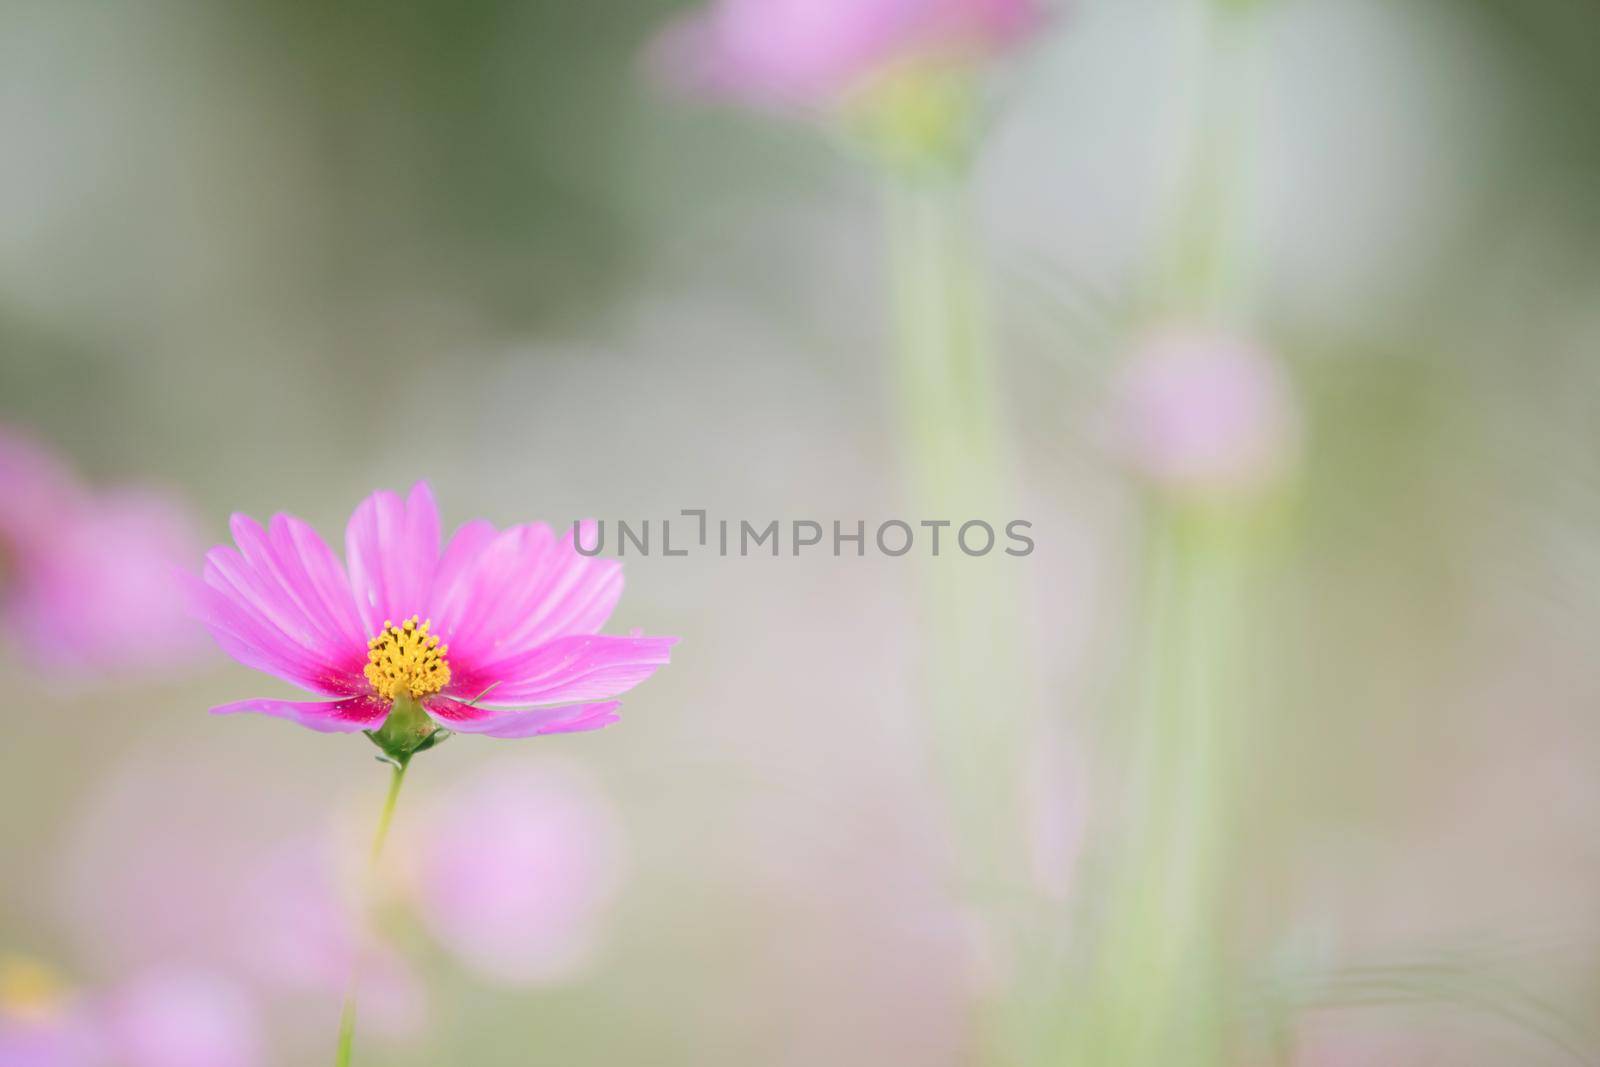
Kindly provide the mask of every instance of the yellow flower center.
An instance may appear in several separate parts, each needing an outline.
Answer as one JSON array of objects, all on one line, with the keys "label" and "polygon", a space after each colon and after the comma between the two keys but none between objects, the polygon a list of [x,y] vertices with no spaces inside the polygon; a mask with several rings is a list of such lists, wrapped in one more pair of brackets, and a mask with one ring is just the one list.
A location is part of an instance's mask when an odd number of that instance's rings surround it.
[{"label": "yellow flower center", "polygon": [[66,986],[55,972],[32,958],[8,955],[0,958],[0,1017],[27,1020],[46,1020],[54,1016],[68,997]]},{"label": "yellow flower center", "polygon": [[440,645],[439,638],[430,634],[431,620],[421,622],[415,615],[398,627],[386,620],[383,631],[369,642],[369,661],[364,674],[377,693],[393,702],[405,693],[415,700],[438,692],[450,682],[451,674],[446,657],[449,647]]}]

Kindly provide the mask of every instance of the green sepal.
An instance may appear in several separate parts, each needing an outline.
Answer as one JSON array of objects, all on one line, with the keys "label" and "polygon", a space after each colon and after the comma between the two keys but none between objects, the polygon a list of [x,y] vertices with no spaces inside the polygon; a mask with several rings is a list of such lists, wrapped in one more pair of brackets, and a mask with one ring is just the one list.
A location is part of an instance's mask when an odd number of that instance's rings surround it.
[{"label": "green sepal", "polygon": [[379,729],[362,731],[384,754],[383,760],[403,769],[412,756],[435,746],[450,736],[450,732],[438,726],[414,700],[407,696],[402,696],[393,702],[389,714]]}]

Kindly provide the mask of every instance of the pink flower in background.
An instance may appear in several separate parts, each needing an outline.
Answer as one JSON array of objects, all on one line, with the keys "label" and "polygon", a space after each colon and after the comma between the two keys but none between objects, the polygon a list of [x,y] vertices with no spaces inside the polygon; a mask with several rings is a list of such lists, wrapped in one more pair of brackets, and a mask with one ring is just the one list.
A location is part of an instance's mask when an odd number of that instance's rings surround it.
[{"label": "pink flower in background", "polygon": [[[83,960],[97,972],[121,976],[168,974],[174,960],[243,988],[268,1019],[276,1063],[286,1061],[292,1050],[332,1030],[356,954],[363,949],[359,898],[360,853],[350,846],[357,810],[336,803],[330,812],[325,788],[283,777],[256,780],[247,792],[239,792],[232,754],[213,739],[208,743],[169,740],[134,750],[84,798],[81,812],[62,849],[51,894]],[[391,1045],[404,1045],[425,1033],[432,1019],[427,993],[412,963],[385,941],[364,945],[362,1026]]]},{"label": "pink flower in background", "polygon": [[1111,433],[1116,447],[1136,470],[1162,487],[1186,495],[1247,493],[1270,485],[1292,467],[1299,449],[1300,419],[1290,384],[1277,361],[1250,342],[1224,335],[1173,332],[1156,337],[1136,352],[1120,370],[1114,386]]},{"label": "pink flower in background", "polygon": [[320,701],[248,700],[211,709],[216,713],[255,712],[286,718],[320,731],[352,732],[382,727],[396,704],[422,709],[434,722],[454,730],[507,738],[596,729],[617,720],[618,697],[667,663],[674,638],[601,635],[622,590],[621,564],[578,554],[569,534],[559,539],[542,523],[499,530],[482,519],[463,524],[441,550],[439,519],[431,489],[419,482],[405,499],[388,490],[375,493],[357,506],[346,531],[347,570],[311,527],[295,517],[277,514],[266,528],[240,514],[230,523],[238,547],[219,546],[207,554],[203,577],[192,582],[196,609],[220,645],[241,662],[323,696]]},{"label": "pink flower in background", "polygon": [[0,956],[0,1064],[4,1067],[88,1067],[100,1063],[99,1048],[81,999],[67,991],[55,973],[33,959],[16,956]]},{"label": "pink flower in background", "polygon": [[512,759],[491,764],[430,806],[420,823],[414,853],[417,858],[413,880],[416,909],[425,928],[462,963],[488,979],[513,984],[548,983],[571,978],[591,957],[604,915],[617,890],[622,858],[622,837],[612,812],[598,786],[575,765]]},{"label": "pink flower in background", "polygon": [[164,969],[139,976],[111,993],[102,1007],[104,1042],[114,1067],[257,1067],[264,1062],[262,1030],[254,1003],[244,991],[222,977],[203,971]]},{"label": "pink flower in background", "polygon": [[97,493],[84,486],[64,463],[27,437],[0,428],[0,612],[6,631],[22,644],[31,658],[62,668],[93,672],[166,666],[194,655],[200,635],[187,617],[172,575],[200,545],[190,513],[178,500],[150,490],[129,488]]},{"label": "pink flower in background", "polygon": [[666,29],[653,46],[651,63],[668,84],[765,106],[824,104],[855,89],[889,67],[910,60],[943,61],[958,64],[978,62],[1023,40],[1044,21],[1041,0],[713,0]]},{"label": "pink flower in background", "polygon": [[[334,1022],[337,1003],[361,949],[359,912],[353,884],[341,884],[341,867],[333,834],[315,833],[273,849],[260,864],[243,875],[238,909],[231,932],[239,962],[265,989],[279,996],[296,999],[298,1016],[313,1016],[316,1029],[325,1029]],[[363,959],[363,1023],[388,1040],[411,1040],[426,1031],[429,1015],[428,996],[421,980],[408,962],[387,944],[368,944]]]},{"label": "pink flower in background", "polygon": [[264,1062],[260,1022],[252,998],[227,980],[209,971],[169,968],[145,972],[106,991],[83,994],[62,989],[53,973],[31,960],[0,960],[0,1064],[4,1067],[256,1067]]},{"label": "pink flower in background", "polygon": [[106,1062],[92,1033],[76,1015],[40,1018],[32,1017],[11,1017],[0,1011],[0,1064],[4,1067],[102,1067]]}]

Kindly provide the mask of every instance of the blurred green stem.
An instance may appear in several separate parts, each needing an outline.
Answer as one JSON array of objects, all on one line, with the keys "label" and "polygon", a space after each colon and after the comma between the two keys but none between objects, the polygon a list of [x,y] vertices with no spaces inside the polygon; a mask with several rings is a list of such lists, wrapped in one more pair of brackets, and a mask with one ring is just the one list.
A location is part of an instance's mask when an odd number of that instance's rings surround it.
[{"label": "blurred green stem", "polygon": [[[392,759],[392,776],[369,855],[362,892],[364,920],[375,910],[376,889],[380,862],[409,762],[408,755]],[[350,1067],[356,1020],[357,996],[363,951],[359,946],[351,970],[341,1013],[336,1067]],[[362,927],[364,944],[365,921]]]},{"label": "blurred green stem", "polygon": [[[928,702],[932,705],[932,733],[964,853],[962,881],[990,880],[1006,868],[1006,853],[994,807],[1010,793],[1004,769],[1007,723],[1014,710],[1005,688],[1015,679],[1002,660],[1009,653],[1007,591],[992,560],[965,558],[956,542],[960,523],[973,518],[993,519],[1002,493],[984,300],[965,175],[952,167],[897,172],[890,189],[892,271],[902,448],[911,505],[918,519],[945,520],[937,559],[920,550],[920,591],[924,606]],[[919,540],[929,540],[933,531],[917,529]]]},{"label": "blurred green stem", "polygon": [[1224,0],[1197,8],[1194,45],[1196,67],[1193,90],[1182,98],[1187,120],[1178,173],[1180,177],[1157,276],[1163,313],[1169,317],[1227,320],[1247,315],[1254,300],[1259,267],[1250,214],[1249,177],[1259,147],[1256,108],[1263,74],[1258,11],[1262,0]]},{"label": "blurred green stem", "polygon": [[1233,865],[1235,785],[1239,777],[1239,740],[1249,734],[1253,573],[1261,554],[1255,508],[1245,505],[1156,504],[1150,534],[1148,583],[1143,611],[1145,634],[1134,674],[1134,714],[1128,723],[1131,763],[1119,840],[1117,844],[1075,1061],[1087,1067],[1154,1067],[1176,1063],[1200,1067],[1228,1062],[1224,884]]},{"label": "blurred green stem", "polygon": [[[963,168],[949,164],[893,170],[888,195],[898,397],[909,502],[918,520],[949,521],[939,535],[937,559],[932,554],[933,530],[918,529],[919,591],[923,606],[923,705],[927,710],[926,732],[950,819],[958,880],[966,903],[975,907],[1004,956],[1021,955],[1013,927],[1018,891],[1027,878],[1023,759],[1034,723],[1030,670],[1020,620],[1024,616],[1020,562],[1003,552],[1011,473],[999,418],[982,253],[976,238],[969,183]],[[1016,1020],[1010,1003],[1003,1000],[982,1005],[981,1040],[1000,1062],[1014,1062]],[[994,550],[982,558],[965,555],[957,539],[963,521],[988,520],[1000,536]]]},{"label": "blurred green stem", "polygon": [[[1270,503],[1225,497],[1196,500],[1153,495],[1148,506],[1145,588],[1126,719],[1117,723],[1129,768],[1108,865],[1094,951],[1075,1032],[1068,1042],[1076,1067],[1221,1067],[1237,1059],[1228,940],[1230,881],[1237,867],[1243,746],[1253,733],[1255,690],[1270,665],[1261,658],[1261,589]],[[1167,318],[1225,324],[1249,321],[1256,275],[1246,190],[1254,152],[1261,57],[1255,3],[1220,0],[1194,8],[1198,68],[1182,183],[1160,272],[1157,312]]]},{"label": "blurred green stem", "polygon": [[898,386],[912,487],[919,503],[942,506],[992,497],[997,454],[994,402],[979,252],[972,233],[972,211],[964,172],[954,167],[897,172],[890,186],[891,244]]}]

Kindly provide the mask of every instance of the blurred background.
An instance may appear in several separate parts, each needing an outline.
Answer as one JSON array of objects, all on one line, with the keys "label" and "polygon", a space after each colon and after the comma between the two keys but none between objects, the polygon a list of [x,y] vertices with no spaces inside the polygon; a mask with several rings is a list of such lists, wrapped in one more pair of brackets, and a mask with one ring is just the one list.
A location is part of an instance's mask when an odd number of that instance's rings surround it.
[{"label": "blurred background", "polygon": [[[192,515],[193,566],[234,512],[300,514],[334,543],[363,495],[429,478],[447,525],[659,518],[692,507],[733,519],[920,519],[896,422],[883,181],[825,122],[694,99],[660,88],[639,57],[685,5],[656,0],[359,3],[9,0],[0,24],[0,416],[95,488],[140,487]],[[1242,1023],[1227,1063],[1532,1065],[1600,1060],[1600,729],[1600,540],[1600,8],[1571,0],[1260,0],[1247,6],[1250,78],[1229,90],[1241,126],[1229,227],[1250,333],[1292,389],[1297,443],[1269,506],[1246,673],[1261,692],[1240,734],[1215,928]],[[368,1063],[948,1064],[991,1061],[981,1007],[1031,986],[1051,1015],[1081,995],[1027,977],[958,876],[927,704],[922,568],[914,559],[818,555],[633,559],[613,629],[681,635],[672,666],[628,697],[623,723],[602,732],[516,743],[464,737],[419,759],[402,803],[391,906],[399,931],[362,1025]],[[1018,813],[1036,860],[1026,921],[1058,947],[1051,973],[1091,969],[1131,774],[1120,693],[1137,677],[1151,489],[1113,445],[1119,368],[1167,323],[1154,297],[1216,72],[1194,46],[1201,5],[1172,0],[1082,0],[1061,11],[993,71],[971,177],[1012,496],[1003,515],[1032,521],[1036,552],[1004,565],[1008,615],[1030,657],[1029,696],[1055,757]],[[185,642],[140,587],[104,607],[133,632],[113,665],[64,663],[14,631],[6,644],[0,808],[0,998],[18,1015],[71,1003],[216,1039],[231,1052],[140,1060],[175,1067],[319,1063],[330,1050],[342,977],[341,872],[374,818],[385,775],[360,736],[318,736],[273,719],[213,719],[207,706],[280,690],[201,644],[192,657],[143,654]],[[471,866],[541,888],[487,932],[436,918],[477,908]],[[471,805],[506,814],[512,857],[450,852]],[[92,543],[100,566],[126,542],[114,531]]]}]

